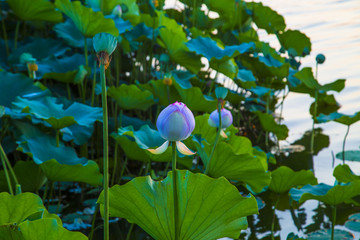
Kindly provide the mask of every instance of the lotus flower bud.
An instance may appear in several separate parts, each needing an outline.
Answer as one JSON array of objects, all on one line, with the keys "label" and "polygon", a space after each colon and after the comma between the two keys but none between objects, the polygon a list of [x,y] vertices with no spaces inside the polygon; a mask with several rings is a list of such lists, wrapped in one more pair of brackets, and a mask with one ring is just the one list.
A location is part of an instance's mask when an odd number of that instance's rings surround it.
[{"label": "lotus flower bud", "polygon": [[326,58],[325,57],[323,54],[318,54],[316,57],[316,62],[319,64],[323,64],[324,63]]},{"label": "lotus flower bud", "polygon": [[[228,110],[223,108],[222,110],[221,108],[221,128],[225,128],[229,127],[232,123],[233,122],[233,118],[231,112]],[[213,127],[219,127],[219,115],[217,110],[214,110],[210,115],[208,122],[209,125]]]},{"label": "lotus flower bud", "polygon": [[227,89],[223,87],[217,87],[215,90],[216,97],[219,99],[225,99],[228,93],[228,89]]},{"label": "lotus flower bud", "polygon": [[112,12],[112,16],[113,15],[117,17],[121,18],[122,14],[122,9],[120,5],[119,5],[115,6],[115,7]]},{"label": "lotus flower bud", "polygon": [[159,131],[161,137],[169,141],[180,141],[185,139],[189,137],[195,127],[195,121],[193,113],[188,109],[184,103],[178,102],[174,102],[176,103],[171,104],[163,110],[160,113],[157,120],[157,127]]},{"label": "lotus flower bud", "polygon": [[110,56],[116,48],[117,46],[117,38],[112,35],[113,34],[105,33],[97,33],[93,38],[93,46],[95,51],[96,51],[99,62],[100,63],[105,65],[105,70],[109,66],[110,62],[111,61]]}]

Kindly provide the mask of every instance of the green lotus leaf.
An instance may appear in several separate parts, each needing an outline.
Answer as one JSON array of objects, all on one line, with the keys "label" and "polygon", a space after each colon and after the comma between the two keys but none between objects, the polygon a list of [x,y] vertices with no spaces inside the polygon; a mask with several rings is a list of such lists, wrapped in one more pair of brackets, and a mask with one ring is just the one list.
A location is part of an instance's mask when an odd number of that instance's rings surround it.
[{"label": "green lotus leaf", "polygon": [[202,66],[202,64],[200,60],[200,56],[198,56],[194,53],[189,51],[186,45],[187,39],[185,33],[182,28],[175,20],[168,18],[163,14],[160,14],[159,19],[159,26],[165,26],[159,30],[159,35],[161,39],[160,44],[167,49],[171,59],[175,62],[185,67],[190,71],[194,73],[198,72]]},{"label": "green lotus leaf", "polygon": [[[332,235],[331,230],[332,229],[320,229],[322,230],[318,230],[307,235],[307,239],[310,240],[330,240]],[[335,229],[334,232],[334,239],[349,240],[353,240],[354,238],[353,234],[347,231],[342,230],[338,229]]]},{"label": "green lotus leaf", "polygon": [[[46,181],[46,178],[40,167],[32,161],[18,161],[13,168],[14,171],[23,192],[35,192],[39,190],[43,185]],[[7,185],[5,176],[4,171],[0,171],[0,191],[8,191],[8,187]],[[12,181],[13,185],[13,189],[15,189],[15,185]]]},{"label": "green lotus leaf", "polygon": [[185,44],[189,49],[189,50],[194,52],[205,57],[210,61],[213,59],[224,61],[228,60],[235,57],[240,54],[247,52],[251,49],[255,48],[255,44],[253,42],[247,43],[243,43],[239,45],[225,46],[224,48],[220,47],[218,43],[209,37],[199,37],[192,39]]},{"label": "green lotus leaf", "polygon": [[118,87],[110,87],[108,90],[108,96],[114,99],[120,107],[120,108],[125,109],[137,109],[145,111],[151,106],[156,103],[155,102],[154,97],[152,93],[150,91],[146,90],[142,90],[137,86],[133,84],[128,85],[124,84],[123,84]]},{"label": "green lotus leaf", "polygon": [[93,125],[95,121],[101,121],[102,117],[102,109],[75,102],[65,109],[63,104],[57,103],[57,99],[53,97],[45,97],[40,99],[34,100],[29,100],[25,98],[18,98],[13,104],[14,108],[33,114],[36,117],[42,119],[48,123],[54,128],[59,129],[70,126],[74,124],[78,124],[84,126],[89,126]]},{"label": "green lotus leaf", "polygon": [[37,195],[32,193],[22,193],[14,196],[7,193],[0,193],[0,205],[2,206],[0,209],[0,225],[14,224],[14,223],[18,224],[22,222],[32,215],[38,212],[44,212],[45,208],[43,205],[41,198]]},{"label": "green lotus leaf", "polygon": [[[148,90],[153,93],[154,97],[154,98],[159,100],[159,104],[163,106],[166,106],[180,99],[180,97],[176,89],[172,84],[172,86],[168,86],[163,83],[163,80],[152,80],[147,84],[142,85],[140,86]],[[169,95],[168,92],[167,87],[168,89],[169,87]]]},{"label": "green lotus leaf", "polygon": [[20,230],[24,239],[25,240],[72,240],[74,239],[85,240],[89,239],[85,235],[79,232],[72,232],[64,228],[57,223],[55,219],[43,218],[45,219],[41,219],[33,221],[25,221],[19,225]]},{"label": "green lotus leaf", "polygon": [[[333,112],[336,112],[340,107],[340,105],[336,100],[333,94],[328,95],[327,93],[320,93],[319,95],[318,93],[317,106],[317,116],[321,114],[323,114],[327,115]],[[315,102],[313,102],[310,107],[310,111],[309,109],[311,115],[314,115]]]},{"label": "green lotus leaf", "polygon": [[[68,18],[65,22],[57,24],[53,27],[53,29],[56,33],[58,37],[64,39],[67,44],[71,46],[76,47],[83,48],[84,46],[84,37],[82,33],[80,31],[75,25],[73,21],[69,19]],[[88,43],[88,47],[92,45],[92,39],[87,39]]]},{"label": "green lotus leaf", "polygon": [[348,115],[336,112],[331,113],[328,115],[321,114],[317,117],[317,121],[320,123],[331,121],[333,121],[349,126],[355,123],[360,120],[360,111],[350,115]]},{"label": "green lotus leaf", "polygon": [[312,68],[308,67],[305,67],[298,72],[294,74],[294,77],[298,79],[308,87],[309,89],[316,90],[320,89],[321,86],[314,77],[313,75]]},{"label": "green lotus leaf", "polygon": [[232,79],[235,78],[238,70],[238,68],[234,60],[235,59],[229,59],[225,61],[210,60],[210,67]]},{"label": "green lotus leaf", "polygon": [[65,46],[63,42],[62,41],[49,38],[32,38],[29,42],[25,44],[20,46],[12,52],[9,56],[9,62],[12,63],[20,63],[20,58],[23,53],[29,53],[31,54],[33,58],[36,58],[39,62],[39,60],[46,59],[53,56],[54,57],[58,57],[64,55],[65,52],[69,50],[69,47]]},{"label": "green lotus leaf", "polygon": [[73,21],[75,25],[84,36],[91,38],[95,36],[95,34],[102,32],[106,32],[111,34],[115,36],[119,35],[118,29],[116,28],[113,20],[105,18],[101,12],[95,12],[90,8],[83,6],[80,1],[75,1],[71,2],[70,0],[56,0],[55,3],[56,7]]},{"label": "green lotus leaf", "polygon": [[[252,191],[257,192],[261,192],[264,188],[270,184],[270,174],[267,170],[266,154],[262,154],[251,147],[251,143],[247,138],[233,135],[232,134],[229,143],[223,142],[219,142],[216,147],[212,157],[208,171],[208,176],[215,177],[225,176],[227,179],[236,180],[249,186]],[[208,164],[209,158],[213,145],[208,143],[202,139],[193,138],[196,148],[198,154],[201,158],[205,166]]]},{"label": "green lotus leaf", "polygon": [[257,26],[258,28],[265,29],[269,34],[273,33],[277,33],[278,31],[282,31],[284,30],[286,26],[284,18],[279,14],[275,11],[270,8],[271,7],[264,6],[261,2],[259,3],[252,2],[247,4],[248,9],[251,11],[251,16],[254,22]]},{"label": "green lotus leaf", "polygon": [[307,200],[314,199],[330,205],[337,205],[341,203],[349,201],[360,193],[360,179],[355,181],[341,185],[332,186],[321,183],[317,185],[306,185],[300,189],[292,188],[290,191],[291,198],[300,203],[302,203]]},{"label": "green lotus leaf", "polygon": [[350,216],[349,215],[349,220],[345,222],[345,227],[353,231],[355,231],[359,232],[360,230],[360,213],[356,213],[358,214],[354,214]]},{"label": "green lotus leaf", "polygon": [[[105,15],[110,15],[115,7],[117,5],[118,5],[119,0],[108,0],[106,1],[102,2],[103,6],[102,10]],[[101,9],[101,0],[85,0],[86,4],[91,7],[94,11],[100,11]]]},{"label": "green lotus leaf", "polygon": [[139,8],[137,4],[136,0],[119,0],[116,2],[118,2],[124,11],[123,10],[122,18],[123,18],[130,21],[132,25],[136,25],[139,23],[140,19],[140,13]]},{"label": "green lotus leaf", "polygon": [[17,17],[24,21],[39,21],[58,22],[62,22],[62,15],[60,12],[56,11],[55,7],[53,3],[46,0],[35,0],[31,1],[15,0],[7,0],[7,2]]},{"label": "green lotus leaf", "polygon": [[[345,158],[345,160],[352,161],[360,161],[360,151],[358,150],[348,150],[344,152]],[[336,158],[341,159],[343,159],[343,152],[340,152],[336,154]]]},{"label": "green lotus leaf", "polygon": [[309,38],[303,33],[297,30],[293,30],[289,29],[284,32],[277,35],[282,47],[284,47],[290,53],[294,52],[291,49],[295,50],[296,55],[294,56],[305,56],[311,53],[311,42]]},{"label": "green lotus leaf", "polygon": [[[196,174],[183,170],[177,170],[178,184],[180,227],[180,239],[199,240],[217,239],[223,237],[238,238],[241,230],[247,228],[246,216],[257,213],[258,210],[256,200],[253,196],[247,197],[242,197],[236,188],[229,183],[225,178],[214,179],[202,174]],[[110,216],[126,218],[129,222],[137,224],[154,238],[163,240],[168,239],[174,239],[174,218],[172,186],[172,171],[168,175],[164,180],[157,182],[153,181],[150,177],[138,177],[122,186],[116,185],[110,189]],[[103,209],[103,192],[97,201],[101,204],[101,209]]]},{"label": "green lotus leaf", "polygon": [[[333,172],[333,176],[339,181],[345,183],[351,182],[353,181],[360,180],[360,176],[355,175],[351,170],[349,166],[345,164],[341,165],[339,165],[335,168]],[[359,153],[360,155],[360,150]],[[360,161],[360,158],[359,159]]]},{"label": "green lotus leaf", "polygon": [[181,98],[181,101],[187,105],[187,107],[193,111],[211,112],[216,109],[217,105],[217,100],[210,96],[204,95],[199,87],[193,87],[188,89],[184,89],[177,83],[173,83],[173,84],[177,90]]},{"label": "green lotus leaf", "polygon": [[240,85],[247,89],[252,87],[256,87],[256,80],[252,72],[252,71],[245,69],[239,69],[237,75],[236,79],[237,79],[236,83],[241,82]]},{"label": "green lotus leaf", "polygon": [[33,133],[24,133],[22,141],[18,141],[19,146],[18,149],[32,157],[35,163],[38,164],[48,179],[54,181],[75,181],[88,183],[94,185],[101,185],[102,181],[102,175],[100,174],[98,165],[94,161],[83,158],[79,158],[73,148],[65,146],[60,141],[60,145],[58,148],[56,145],[55,139],[48,135],[37,136],[28,138]]},{"label": "green lotus leaf", "polygon": [[317,180],[314,175],[312,171],[308,170],[303,170],[295,172],[291,168],[284,166],[282,166],[271,172],[271,181],[269,186],[269,190],[270,190],[277,193],[283,193],[289,191],[291,188],[301,186],[308,184],[317,184]]},{"label": "green lotus leaf", "polygon": [[347,81],[344,79],[338,79],[333,82],[323,85],[320,87],[320,90],[325,92],[330,91],[332,91],[341,92],[343,88],[344,90],[345,85],[345,81]]},{"label": "green lotus leaf", "polygon": [[254,112],[259,118],[261,124],[264,129],[264,130],[272,132],[277,136],[279,140],[283,140],[287,138],[288,134],[288,130],[289,131],[286,125],[282,124],[282,125],[277,124],[275,121],[273,116],[269,114],[263,113],[259,111],[255,111],[257,112]]},{"label": "green lotus leaf", "polygon": [[0,95],[0,105],[10,108],[13,101],[19,96],[23,96],[35,94],[42,92],[42,91],[39,87],[35,86],[33,81],[32,79],[27,77],[22,74],[15,74],[7,72],[3,71],[5,72],[0,72],[0,88],[2,89],[6,89],[6,91],[3,91]]}]

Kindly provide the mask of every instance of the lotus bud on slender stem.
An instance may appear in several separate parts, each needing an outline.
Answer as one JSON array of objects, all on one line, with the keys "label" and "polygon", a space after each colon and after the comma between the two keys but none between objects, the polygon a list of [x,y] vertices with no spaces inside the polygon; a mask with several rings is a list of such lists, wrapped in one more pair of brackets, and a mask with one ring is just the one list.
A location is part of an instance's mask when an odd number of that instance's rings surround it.
[{"label": "lotus bud on slender stem", "polygon": [[94,48],[97,54],[98,60],[100,67],[100,73],[102,93],[103,124],[103,171],[104,177],[103,181],[104,195],[104,240],[109,240],[109,192],[108,155],[108,123],[107,100],[107,95],[106,84],[105,71],[109,65],[111,60],[110,56],[115,49],[117,45],[117,41],[115,37],[108,33],[99,33],[94,36],[93,40]]},{"label": "lotus bud on slender stem", "polygon": [[174,224],[175,240],[180,240],[180,224],[178,192],[179,187],[177,181],[176,156],[176,149],[181,153],[185,155],[192,155],[196,153],[187,148],[185,144],[181,142],[190,136],[195,127],[195,120],[194,116],[191,111],[187,108],[185,104],[180,102],[176,102],[171,104],[163,110],[159,114],[156,124],[160,134],[160,136],[166,140],[161,146],[156,149],[148,149],[151,153],[156,154],[160,154],[166,151],[166,150],[171,142],[172,148],[172,173],[173,187],[174,209]]}]

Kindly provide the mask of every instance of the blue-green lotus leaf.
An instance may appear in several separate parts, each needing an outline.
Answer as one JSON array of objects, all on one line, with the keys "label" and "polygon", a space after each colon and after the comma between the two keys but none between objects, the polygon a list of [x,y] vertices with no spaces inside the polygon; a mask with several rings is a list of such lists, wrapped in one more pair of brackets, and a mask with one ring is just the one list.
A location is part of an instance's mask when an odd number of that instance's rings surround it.
[{"label": "blue-green lotus leaf", "polygon": [[[352,161],[360,161],[360,151],[358,150],[348,150],[344,152],[345,160]],[[336,154],[336,158],[341,159],[343,159],[343,152],[340,152]]]},{"label": "blue-green lotus leaf", "polygon": [[103,1],[103,2],[100,0],[86,0],[86,5],[87,5],[93,9],[95,11],[101,11],[101,4],[103,4],[103,6],[102,10],[105,15],[107,15],[111,14],[116,5],[120,4],[118,2],[120,1],[116,0],[111,0]]},{"label": "blue-green lotus leaf", "polygon": [[349,216],[349,220],[345,222],[345,227],[353,231],[360,232],[360,213],[356,213],[358,214],[354,214]]},{"label": "blue-green lotus leaf", "polygon": [[116,28],[118,29],[119,33],[120,34],[124,33],[132,29],[133,29],[133,28],[132,24],[128,21],[123,19],[124,18],[113,18],[113,19],[115,23]]},{"label": "blue-green lotus leaf", "polygon": [[[223,237],[238,238],[241,230],[247,228],[246,216],[257,213],[258,210],[256,200],[253,196],[247,197],[242,197],[239,193],[237,189],[233,186],[224,178],[213,179],[203,174],[196,174],[183,170],[178,170],[178,186],[180,225],[180,239],[204,240],[221,238]],[[126,218],[129,222],[138,224],[144,230],[156,239],[174,239],[174,218],[172,186],[172,171],[163,181],[156,182],[149,177],[139,177],[122,186],[116,185],[110,189],[110,215],[114,217],[119,217]],[[103,211],[103,192],[98,199]]]},{"label": "blue-green lotus leaf", "polygon": [[344,164],[343,165],[339,165],[335,168],[333,172],[333,176],[340,182],[346,183],[358,180],[360,180],[360,176],[354,174],[348,165]]},{"label": "blue-green lotus leaf", "polygon": [[290,193],[292,199],[300,203],[304,202],[311,199],[317,200],[330,205],[337,205],[341,203],[350,201],[355,196],[359,195],[360,191],[360,179],[355,181],[341,185],[332,186],[321,183],[317,185],[306,185],[300,189],[292,188],[289,193]]},{"label": "blue-green lotus leaf", "polygon": [[222,49],[217,43],[217,42],[208,37],[199,37],[192,39],[185,44],[189,49],[191,51],[195,52],[199,55],[206,57],[210,61],[213,59],[225,61],[237,56],[238,55],[247,52],[251,49],[255,48],[255,44],[253,42],[247,43],[243,43],[239,45],[226,46]]},{"label": "blue-green lotus leaf", "polygon": [[152,93],[150,91],[146,90],[142,90],[137,86],[133,84],[129,85],[123,84],[121,86],[117,87],[110,87],[108,90],[108,96],[114,99],[120,107],[120,108],[125,109],[137,109],[145,111],[146,110],[155,103],[154,97]]},{"label": "blue-green lotus leaf", "polygon": [[92,38],[98,33],[102,32],[106,32],[111,34],[118,37],[119,33],[112,19],[106,19],[101,12],[95,12],[90,8],[83,6],[80,1],[75,1],[71,2],[70,0],[56,0],[55,4],[58,9],[70,18],[81,33],[86,37]]},{"label": "blue-green lotus leaf", "polygon": [[33,100],[29,100],[25,98],[18,98],[13,104],[14,107],[25,112],[31,113],[38,118],[42,119],[51,125],[54,129],[61,129],[70,126],[74,124],[78,124],[84,126],[92,126],[95,121],[101,121],[102,117],[102,109],[75,102],[69,106],[64,110],[64,104],[60,103],[57,103],[57,99],[53,97],[44,97],[44,98]]},{"label": "blue-green lotus leaf", "polygon": [[44,218],[39,220],[31,221],[26,221],[20,224],[19,227],[23,237],[24,237],[24,240],[72,240],[74,239],[85,240],[89,239],[85,235],[79,232],[73,232],[66,229],[57,223],[55,219]]},{"label": "blue-green lotus leaf", "polygon": [[181,98],[181,101],[187,105],[187,107],[193,111],[195,111],[212,112],[217,106],[217,100],[210,96],[204,95],[199,87],[194,87],[187,89],[183,89],[178,83],[174,82],[173,84],[177,90]]},{"label": "blue-green lotus leaf", "polygon": [[298,56],[305,56],[309,54],[311,50],[311,42],[309,38],[303,33],[297,30],[293,30],[289,29],[284,32],[277,35],[277,36],[282,47],[284,47],[290,54],[290,49],[292,49],[295,51],[293,57]]},{"label": "blue-green lotus leaf", "polygon": [[0,106],[0,119],[5,113],[5,107],[1,105]]},{"label": "blue-green lotus leaf", "polygon": [[38,63],[39,71],[37,71],[37,75],[45,79],[53,79],[65,83],[71,83],[78,84],[82,81],[76,78],[77,74],[82,71],[87,70],[84,68],[85,62],[85,57],[81,54],[74,54],[73,56],[65,57],[60,59],[52,58],[48,58],[43,60]]},{"label": "blue-green lotus leaf", "polygon": [[16,97],[20,96],[22,97],[31,94],[36,94],[42,92],[42,91],[39,87],[35,86],[33,80],[29,78],[24,75],[19,73],[15,74],[3,71],[4,72],[0,72],[0,88],[2,89],[6,89],[6,91],[3,91],[0,95],[0,105],[10,108],[12,103],[16,98]]},{"label": "blue-green lotus leaf", "polygon": [[79,146],[80,146],[88,142],[94,131],[94,127],[93,125],[85,126],[77,124],[75,124],[64,128],[60,130],[62,134],[62,139],[65,141],[74,141],[75,144]]},{"label": "blue-green lotus leaf", "polygon": [[[330,229],[322,229],[308,234],[307,237],[308,240],[320,240],[331,239],[332,234],[332,230]],[[334,239],[349,240],[353,240],[354,238],[353,234],[347,231],[342,230],[338,229],[334,229]]]},{"label": "blue-green lotus leaf", "polygon": [[[18,161],[13,168],[14,171],[23,192],[35,192],[39,190],[43,185],[46,181],[46,178],[40,167],[32,161]],[[6,181],[4,173],[4,171],[0,171],[0,191],[8,191],[8,187]],[[15,185],[13,182],[13,189],[15,189]]]},{"label": "blue-green lotus leaf", "polygon": [[[32,40],[27,43],[21,46],[20,46],[11,53],[9,57],[9,62],[14,63],[20,63],[20,57],[24,52],[29,53],[35,58],[38,60],[45,59],[52,56],[57,57],[63,55],[66,51],[70,50],[69,49],[62,41],[49,38],[50,39],[42,38],[33,38]],[[26,66],[24,66],[24,69],[26,69]]]},{"label": "blue-green lotus leaf", "polygon": [[7,2],[17,17],[24,21],[41,21],[58,22],[62,22],[62,15],[60,12],[56,11],[55,7],[53,3],[47,0],[34,0],[30,1],[16,0],[7,0]]},{"label": "blue-green lotus leaf", "polygon": [[200,56],[198,56],[194,53],[189,51],[186,45],[187,40],[186,35],[181,26],[174,20],[166,17],[163,13],[158,13],[160,14],[159,19],[159,26],[165,26],[159,30],[159,34],[161,41],[159,39],[159,44],[167,49],[170,57],[173,61],[185,67],[190,71],[194,73],[198,72],[202,66],[202,64],[200,60]]},{"label": "blue-green lotus leaf", "polygon": [[102,33],[97,33],[93,38],[93,46],[96,53],[98,53],[103,51],[107,53],[109,55],[111,55],[116,48],[118,43],[116,37],[115,38],[112,34],[101,32]]},{"label": "blue-green lotus leaf", "polygon": [[122,18],[123,18],[130,21],[132,25],[136,25],[139,23],[140,19],[140,11],[136,0],[118,0],[117,2],[122,8],[124,10],[122,14]]},{"label": "blue-green lotus leaf", "polygon": [[317,180],[314,175],[312,171],[308,170],[303,170],[295,172],[291,168],[284,166],[282,166],[271,172],[271,181],[269,186],[269,190],[270,190],[277,193],[283,193],[289,191],[291,188],[301,186],[308,184],[313,184],[311,185],[317,184]]},{"label": "blue-green lotus leaf", "polygon": [[[145,23],[140,23],[137,25],[131,30],[125,33],[125,38],[129,40],[130,41],[140,41],[145,39],[149,39],[152,40],[154,36],[154,40],[159,34],[159,29],[154,30],[154,29],[145,25]],[[123,23],[123,24],[127,23],[127,21]]]},{"label": "blue-green lotus leaf", "polygon": [[283,140],[287,138],[288,136],[288,132],[289,130],[287,126],[283,124],[280,125],[276,123],[274,117],[270,114],[263,113],[259,111],[255,111],[254,113],[258,116],[260,121],[261,125],[265,131],[273,132],[277,137],[279,140]]},{"label": "blue-green lotus leaf", "polygon": [[[53,29],[56,33],[58,37],[64,39],[65,42],[69,45],[75,47],[83,48],[84,46],[84,36],[80,31],[75,25],[71,19],[67,19],[65,22],[57,24],[53,27]],[[92,46],[92,39],[88,38],[90,39],[87,39],[88,46]]]},{"label": "blue-green lotus leaf", "polygon": [[360,111],[350,115],[348,115],[336,112],[331,113],[328,115],[321,114],[317,117],[317,121],[320,123],[328,122],[329,121],[333,121],[349,126],[355,123],[360,120]]},{"label": "blue-green lotus leaf", "polygon": [[254,87],[256,86],[255,80],[256,81],[255,77],[252,72],[252,71],[245,69],[239,69],[237,75],[236,79],[240,81],[243,86],[247,88]]},{"label": "blue-green lotus leaf", "polygon": [[261,86],[257,86],[255,87],[251,87],[250,91],[257,95],[261,98],[262,97],[266,95],[271,96],[275,95],[274,94],[274,90],[273,89]]},{"label": "blue-green lotus leaf", "polygon": [[269,7],[265,6],[260,2],[260,3],[251,2],[246,4],[249,10],[251,10],[251,14],[250,14],[253,20],[259,29],[260,28],[265,29],[269,34],[272,33],[277,33],[278,31],[282,31],[284,30],[286,26],[284,18],[279,14],[275,11],[273,10]]}]

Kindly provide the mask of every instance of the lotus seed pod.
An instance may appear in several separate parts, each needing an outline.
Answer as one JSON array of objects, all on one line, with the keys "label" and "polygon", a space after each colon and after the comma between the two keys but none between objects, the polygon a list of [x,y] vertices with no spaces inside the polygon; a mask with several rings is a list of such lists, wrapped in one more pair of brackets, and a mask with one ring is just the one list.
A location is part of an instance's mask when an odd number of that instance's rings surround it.
[{"label": "lotus seed pod", "polygon": [[319,64],[323,64],[324,63],[326,59],[324,55],[322,54],[318,54],[316,57],[316,62]]},{"label": "lotus seed pod", "polygon": [[106,33],[97,33],[93,38],[93,46],[96,53],[105,52],[109,55],[111,55],[116,48],[117,46],[117,39],[112,34]]},{"label": "lotus seed pod", "polygon": [[169,141],[180,141],[185,139],[189,137],[195,127],[195,121],[193,113],[187,108],[185,104],[180,102],[176,102],[171,104],[163,110],[159,114],[156,124],[161,137]]},{"label": "lotus seed pod", "polygon": [[[223,108],[222,110],[221,108],[221,128],[225,128],[229,127],[232,123],[233,122],[233,118],[231,112],[228,110]],[[219,117],[218,110],[214,110],[210,115],[208,122],[209,125],[213,127],[219,127]]]},{"label": "lotus seed pod", "polygon": [[228,93],[228,89],[227,89],[223,87],[217,87],[215,90],[216,97],[219,99],[225,99]]}]

